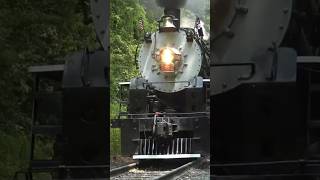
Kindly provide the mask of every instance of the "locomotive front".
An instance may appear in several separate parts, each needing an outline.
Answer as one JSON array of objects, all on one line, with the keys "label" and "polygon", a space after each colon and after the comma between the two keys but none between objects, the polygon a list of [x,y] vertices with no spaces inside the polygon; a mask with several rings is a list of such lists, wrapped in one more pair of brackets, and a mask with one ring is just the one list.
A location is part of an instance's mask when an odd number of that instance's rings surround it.
[{"label": "locomotive front", "polygon": [[157,32],[151,33],[145,33],[144,42],[141,47],[138,58],[139,69],[142,76],[131,80],[129,88],[128,109],[126,120],[123,120],[121,133],[122,153],[132,155],[134,159],[160,159],[183,158],[199,158],[203,152],[209,152],[209,127],[208,98],[207,94],[209,87],[209,80],[205,80],[202,75],[203,69],[203,61],[206,57],[202,46],[205,44],[200,38],[195,35],[193,28],[180,28],[180,7],[184,6],[185,1],[178,1],[174,4],[170,1],[164,1],[158,0],[158,4],[164,7],[164,14],[159,21],[159,26]]},{"label": "locomotive front", "polygon": [[166,14],[168,15],[163,16],[159,22],[159,31],[152,34],[147,34],[143,45],[139,54],[138,62],[140,71],[143,79],[144,79],[153,85],[156,90],[167,93],[174,93],[190,87],[202,86],[202,78],[198,76],[201,69],[202,61],[202,51],[197,41],[192,38],[194,34],[192,29],[179,29],[179,23],[174,21],[180,21],[175,16]]}]

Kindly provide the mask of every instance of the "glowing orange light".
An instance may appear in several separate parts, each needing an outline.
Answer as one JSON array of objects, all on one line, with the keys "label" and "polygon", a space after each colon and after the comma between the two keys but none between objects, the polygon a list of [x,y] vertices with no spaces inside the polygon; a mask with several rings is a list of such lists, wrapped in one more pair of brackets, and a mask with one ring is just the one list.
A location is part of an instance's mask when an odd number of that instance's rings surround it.
[{"label": "glowing orange light", "polygon": [[160,69],[162,72],[166,72],[169,73],[174,72],[174,68],[175,68],[173,63],[169,64],[162,64],[160,65]]},{"label": "glowing orange light", "polygon": [[169,49],[168,48],[164,49],[161,53],[161,62],[167,65],[171,64],[172,62],[173,64],[174,56],[173,52]]}]

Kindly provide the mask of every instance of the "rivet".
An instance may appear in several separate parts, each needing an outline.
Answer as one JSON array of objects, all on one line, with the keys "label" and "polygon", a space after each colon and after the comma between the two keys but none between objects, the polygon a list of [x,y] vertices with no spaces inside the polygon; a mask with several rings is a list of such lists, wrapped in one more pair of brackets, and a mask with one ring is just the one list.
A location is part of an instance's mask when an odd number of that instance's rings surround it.
[{"label": "rivet", "polygon": [[243,14],[247,14],[248,12],[248,8],[247,7],[239,6],[237,8],[236,6],[236,11],[239,13]]},{"label": "rivet", "polygon": [[231,28],[226,28],[224,32],[227,37],[232,38],[234,37],[234,33],[229,29]]},{"label": "rivet", "polygon": [[223,89],[227,88],[227,84],[225,83],[223,83],[222,86]]}]

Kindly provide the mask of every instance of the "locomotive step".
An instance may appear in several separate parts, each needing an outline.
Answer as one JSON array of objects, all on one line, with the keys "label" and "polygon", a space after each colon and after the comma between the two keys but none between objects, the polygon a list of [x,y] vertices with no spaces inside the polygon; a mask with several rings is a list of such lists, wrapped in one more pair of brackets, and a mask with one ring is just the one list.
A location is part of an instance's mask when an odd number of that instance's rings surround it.
[{"label": "locomotive step", "polygon": [[62,166],[62,162],[61,161],[49,160],[32,160],[30,164],[31,170],[34,171],[45,171],[52,170],[58,168],[61,164]]},{"label": "locomotive step", "polygon": [[28,71],[31,73],[37,74],[37,76],[40,76],[44,78],[54,79],[61,80],[63,75],[64,69],[64,64],[59,64],[61,65],[51,65],[33,66],[28,68]]},{"label": "locomotive step", "polygon": [[133,159],[178,159],[195,158],[199,158],[202,156],[199,154],[167,154],[163,155],[133,155]]}]

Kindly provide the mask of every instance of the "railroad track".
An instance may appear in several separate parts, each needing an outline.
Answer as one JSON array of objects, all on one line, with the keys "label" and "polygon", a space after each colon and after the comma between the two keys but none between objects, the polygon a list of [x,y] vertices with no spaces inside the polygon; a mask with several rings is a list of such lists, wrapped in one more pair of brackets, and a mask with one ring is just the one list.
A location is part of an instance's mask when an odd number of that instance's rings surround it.
[{"label": "railroad track", "polygon": [[129,165],[113,169],[110,172],[111,177],[109,178],[112,180],[122,180],[126,179],[145,180],[151,180],[149,179],[156,180],[161,180],[168,179],[177,178],[190,168],[194,166],[199,163],[199,159],[191,162],[185,163],[184,164],[177,167],[172,168],[168,167],[169,168],[159,167],[140,167],[138,163],[134,163]]},{"label": "railroad track", "polygon": [[189,168],[176,178],[174,179],[177,180],[189,180],[193,179],[200,180],[210,180],[210,160],[207,158],[203,158],[203,160],[195,166],[193,166],[190,168]]}]

